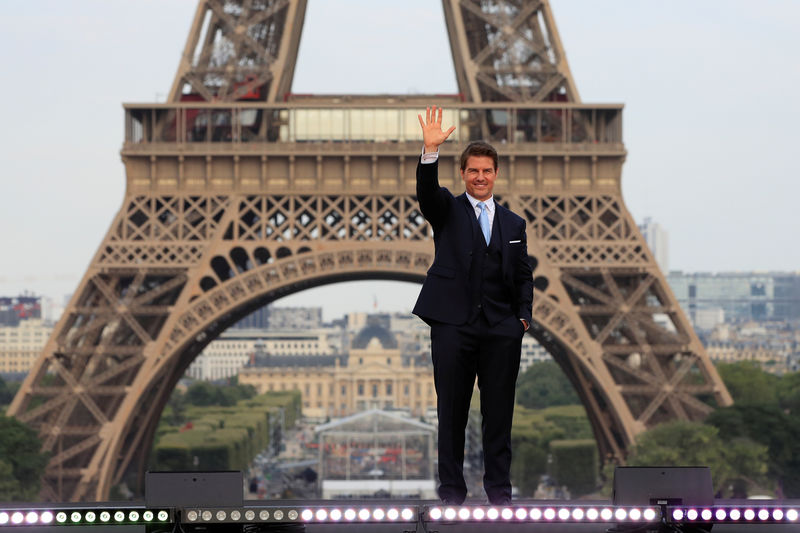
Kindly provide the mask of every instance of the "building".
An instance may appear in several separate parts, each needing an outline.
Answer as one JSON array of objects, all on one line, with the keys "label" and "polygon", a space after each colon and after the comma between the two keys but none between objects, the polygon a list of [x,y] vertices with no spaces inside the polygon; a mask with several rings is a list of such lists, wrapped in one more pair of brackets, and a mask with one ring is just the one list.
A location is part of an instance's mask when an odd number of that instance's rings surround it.
[{"label": "building", "polygon": [[396,337],[387,329],[373,320],[353,338],[348,355],[296,358],[265,355],[263,359],[257,358],[239,373],[239,383],[254,385],[259,393],[277,390],[299,390],[303,394],[303,416],[321,419],[345,416],[370,409],[396,409],[420,417],[437,404],[433,383],[433,373],[427,359],[402,356]]},{"label": "building", "polygon": [[433,499],[437,498],[434,471],[435,445],[435,427],[393,412],[370,410],[316,427],[320,466],[319,479],[323,499],[363,498],[422,499]]},{"label": "building", "polygon": [[532,364],[539,362],[551,360],[552,358],[548,351],[542,346],[538,342],[532,335],[525,335],[522,341],[520,365],[519,374],[522,375]]},{"label": "building", "polygon": [[662,272],[669,272],[668,241],[668,232],[662,228],[662,226],[653,221],[651,217],[645,217],[643,222],[637,226],[645,240]]},{"label": "building", "polygon": [[37,296],[24,295],[13,297],[0,296],[0,326],[17,326],[21,322],[28,319],[38,319],[42,318],[41,309],[41,298]]},{"label": "building", "polygon": [[776,320],[789,318],[776,316],[775,295],[775,275],[767,273],[744,272],[738,273],[686,273],[679,271],[669,272],[667,280],[679,303],[693,323],[697,324],[698,310],[709,309],[721,309],[728,322],[755,320]]},{"label": "building", "polygon": [[706,344],[706,351],[713,362],[733,363],[744,361],[757,362],[764,371],[780,374],[790,371],[790,356],[792,352],[789,346],[783,343],[739,342],[712,341]]},{"label": "building", "polygon": [[186,371],[186,375],[194,379],[209,380],[227,379],[236,375],[254,356],[259,351],[279,357],[307,356],[328,356],[342,353],[342,336],[339,330],[332,328],[322,328],[310,330],[285,330],[243,329],[232,328],[225,331],[216,339],[211,342],[192,363]]},{"label": "building", "polygon": [[20,320],[16,326],[0,325],[0,374],[23,374],[29,371],[41,353],[52,332],[52,326],[46,325],[42,319],[38,318]]}]

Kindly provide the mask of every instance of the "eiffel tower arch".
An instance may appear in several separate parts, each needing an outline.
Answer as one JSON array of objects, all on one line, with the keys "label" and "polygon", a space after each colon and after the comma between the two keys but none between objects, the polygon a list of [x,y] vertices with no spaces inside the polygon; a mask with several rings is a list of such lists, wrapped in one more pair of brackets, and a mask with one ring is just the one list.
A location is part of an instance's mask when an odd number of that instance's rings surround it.
[{"label": "eiffel tower arch", "polygon": [[732,402],[623,202],[619,180],[626,153],[622,138],[622,105],[581,103],[547,0],[442,0],[460,94],[452,96],[300,96],[289,93],[306,7],[306,0],[200,0],[167,104],[126,104],[123,155],[127,187],[122,205],[48,343],[10,407],[10,413],[37,429],[51,458],[43,481],[44,497],[53,500],[103,500],[128,471],[143,471],[159,416],[177,380],[204,346],[240,317],[280,297],[315,286],[357,279],[423,280],[432,259],[432,235],[416,205],[413,173],[421,144],[416,115],[429,103],[446,107],[445,122],[456,124],[455,141],[442,146],[440,164],[444,185],[459,191],[458,155],[465,141],[482,138],[499,146],[501,174],[495,189],[498,200],[526,218],[535,289],[532,334],[548,349],[578,391],[604,457],[624,460],[625,450],[641,430],[670,419],[701,419],[716,406]]}]

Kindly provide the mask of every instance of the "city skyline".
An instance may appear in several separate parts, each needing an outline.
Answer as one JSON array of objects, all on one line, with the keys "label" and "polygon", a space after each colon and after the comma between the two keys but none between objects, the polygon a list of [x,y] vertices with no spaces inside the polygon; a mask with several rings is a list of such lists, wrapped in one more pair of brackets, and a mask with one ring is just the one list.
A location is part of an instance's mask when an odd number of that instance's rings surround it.
[{"label": "city skyline", "polygon": [[[725,9],[683,1],[662,5],[621,1],[613,13],[605,3],[552,0],[551,5],[580,95],[585,103],[625,103],[624,139],[629,155],[623,171],[623,194],[637,222],[649,215],[670,233],[670,261],[673,269],[692,271],[768,270],[797,271],[800,267],[800,249],[791,246],[797,222],[792,216],[799,162],[792,158],[793,121],[800,109],[790,90],[800,81],[800,69],[790,54],[799,42],[790,23],[800,14],[800,5],[775,0],[761,3],[758,10],[743,2],[728,2]],[[150,0],[109,4],[93,0],[78,6],[51,1],[36,5],[12,0],[0,25],[0,43],[18,52],[6,61],[8,79],[19,81],[0,88],[8,127],[0,133],[3,207],[0,211],[0,294],[14,295],[26,290],[55,299],[74,291],[113,218],[123,194],[125,172],[119,159],[123,128],[122,102],[162,102],[170,87],[196,4],[194,0],[165,3]],[[406,2],[405,8],[362,1],[337,2],[309,1],[293,89],[297,93],[457,93],[447,35],[440,6],[425,2]],[[277,301],[282,306],[325,302],[326,318],[349,310],[373,310],[376,297],[382,310],[408,311],[413,305],[418,286],[399,282],[352,282],[308,291]],[[768,87],[758,76],[747,76],[743,66],[757,64],[770,71]],[[418,34],[428,35],[431,42],[419,43]],[[392,46],[363,46],[390,41]],[[368,78],[364,73],[377,71],[382,75]]]}]

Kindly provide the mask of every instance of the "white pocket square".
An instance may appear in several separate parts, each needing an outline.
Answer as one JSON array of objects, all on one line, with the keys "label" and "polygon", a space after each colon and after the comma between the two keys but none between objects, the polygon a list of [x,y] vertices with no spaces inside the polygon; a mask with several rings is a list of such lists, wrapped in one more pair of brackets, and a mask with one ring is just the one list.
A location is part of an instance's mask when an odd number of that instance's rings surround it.
[{"label": "white pocket square", "polygon": [[510,243],[508,244],[512,244],[519,243],[522,241],[520,240],[513,240],[508,242]]}]

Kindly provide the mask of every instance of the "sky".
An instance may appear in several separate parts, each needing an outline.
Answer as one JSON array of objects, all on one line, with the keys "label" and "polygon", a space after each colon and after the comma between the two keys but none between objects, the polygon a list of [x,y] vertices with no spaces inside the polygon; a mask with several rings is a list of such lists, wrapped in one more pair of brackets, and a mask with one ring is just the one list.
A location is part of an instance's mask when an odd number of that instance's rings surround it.
[{"label": "sky", "polygon": [[[624,103],[624,137],[628,154],[623,170],[623,197],[637,222],[648,215],[669,232],[670,269],[689,271],[800,271],[800,211],[795,207],[800,193],[800,130],[800,65],[798,61],[800,2],[793,0],[740,1],[654,0],[550,0],[575,83],[584,103]],[[119,154],[123,139],[123,103],[164,101],[172,83],[196,7],[196,0],[3,0],[0,23],[0,295],[15,295],[25,291],[59,300],[74,291],[121,204],[124,193],[124,171]],[[457,89],[441,4],[434,0],[309,0],[293,87],[297,93],[457,93]],[[323,305],[326,319],[348,311],[388,310],[410,311],[418,289],[412,284],[388,282],[351,282],[311,290],[279,300],[278,305]]]}]

